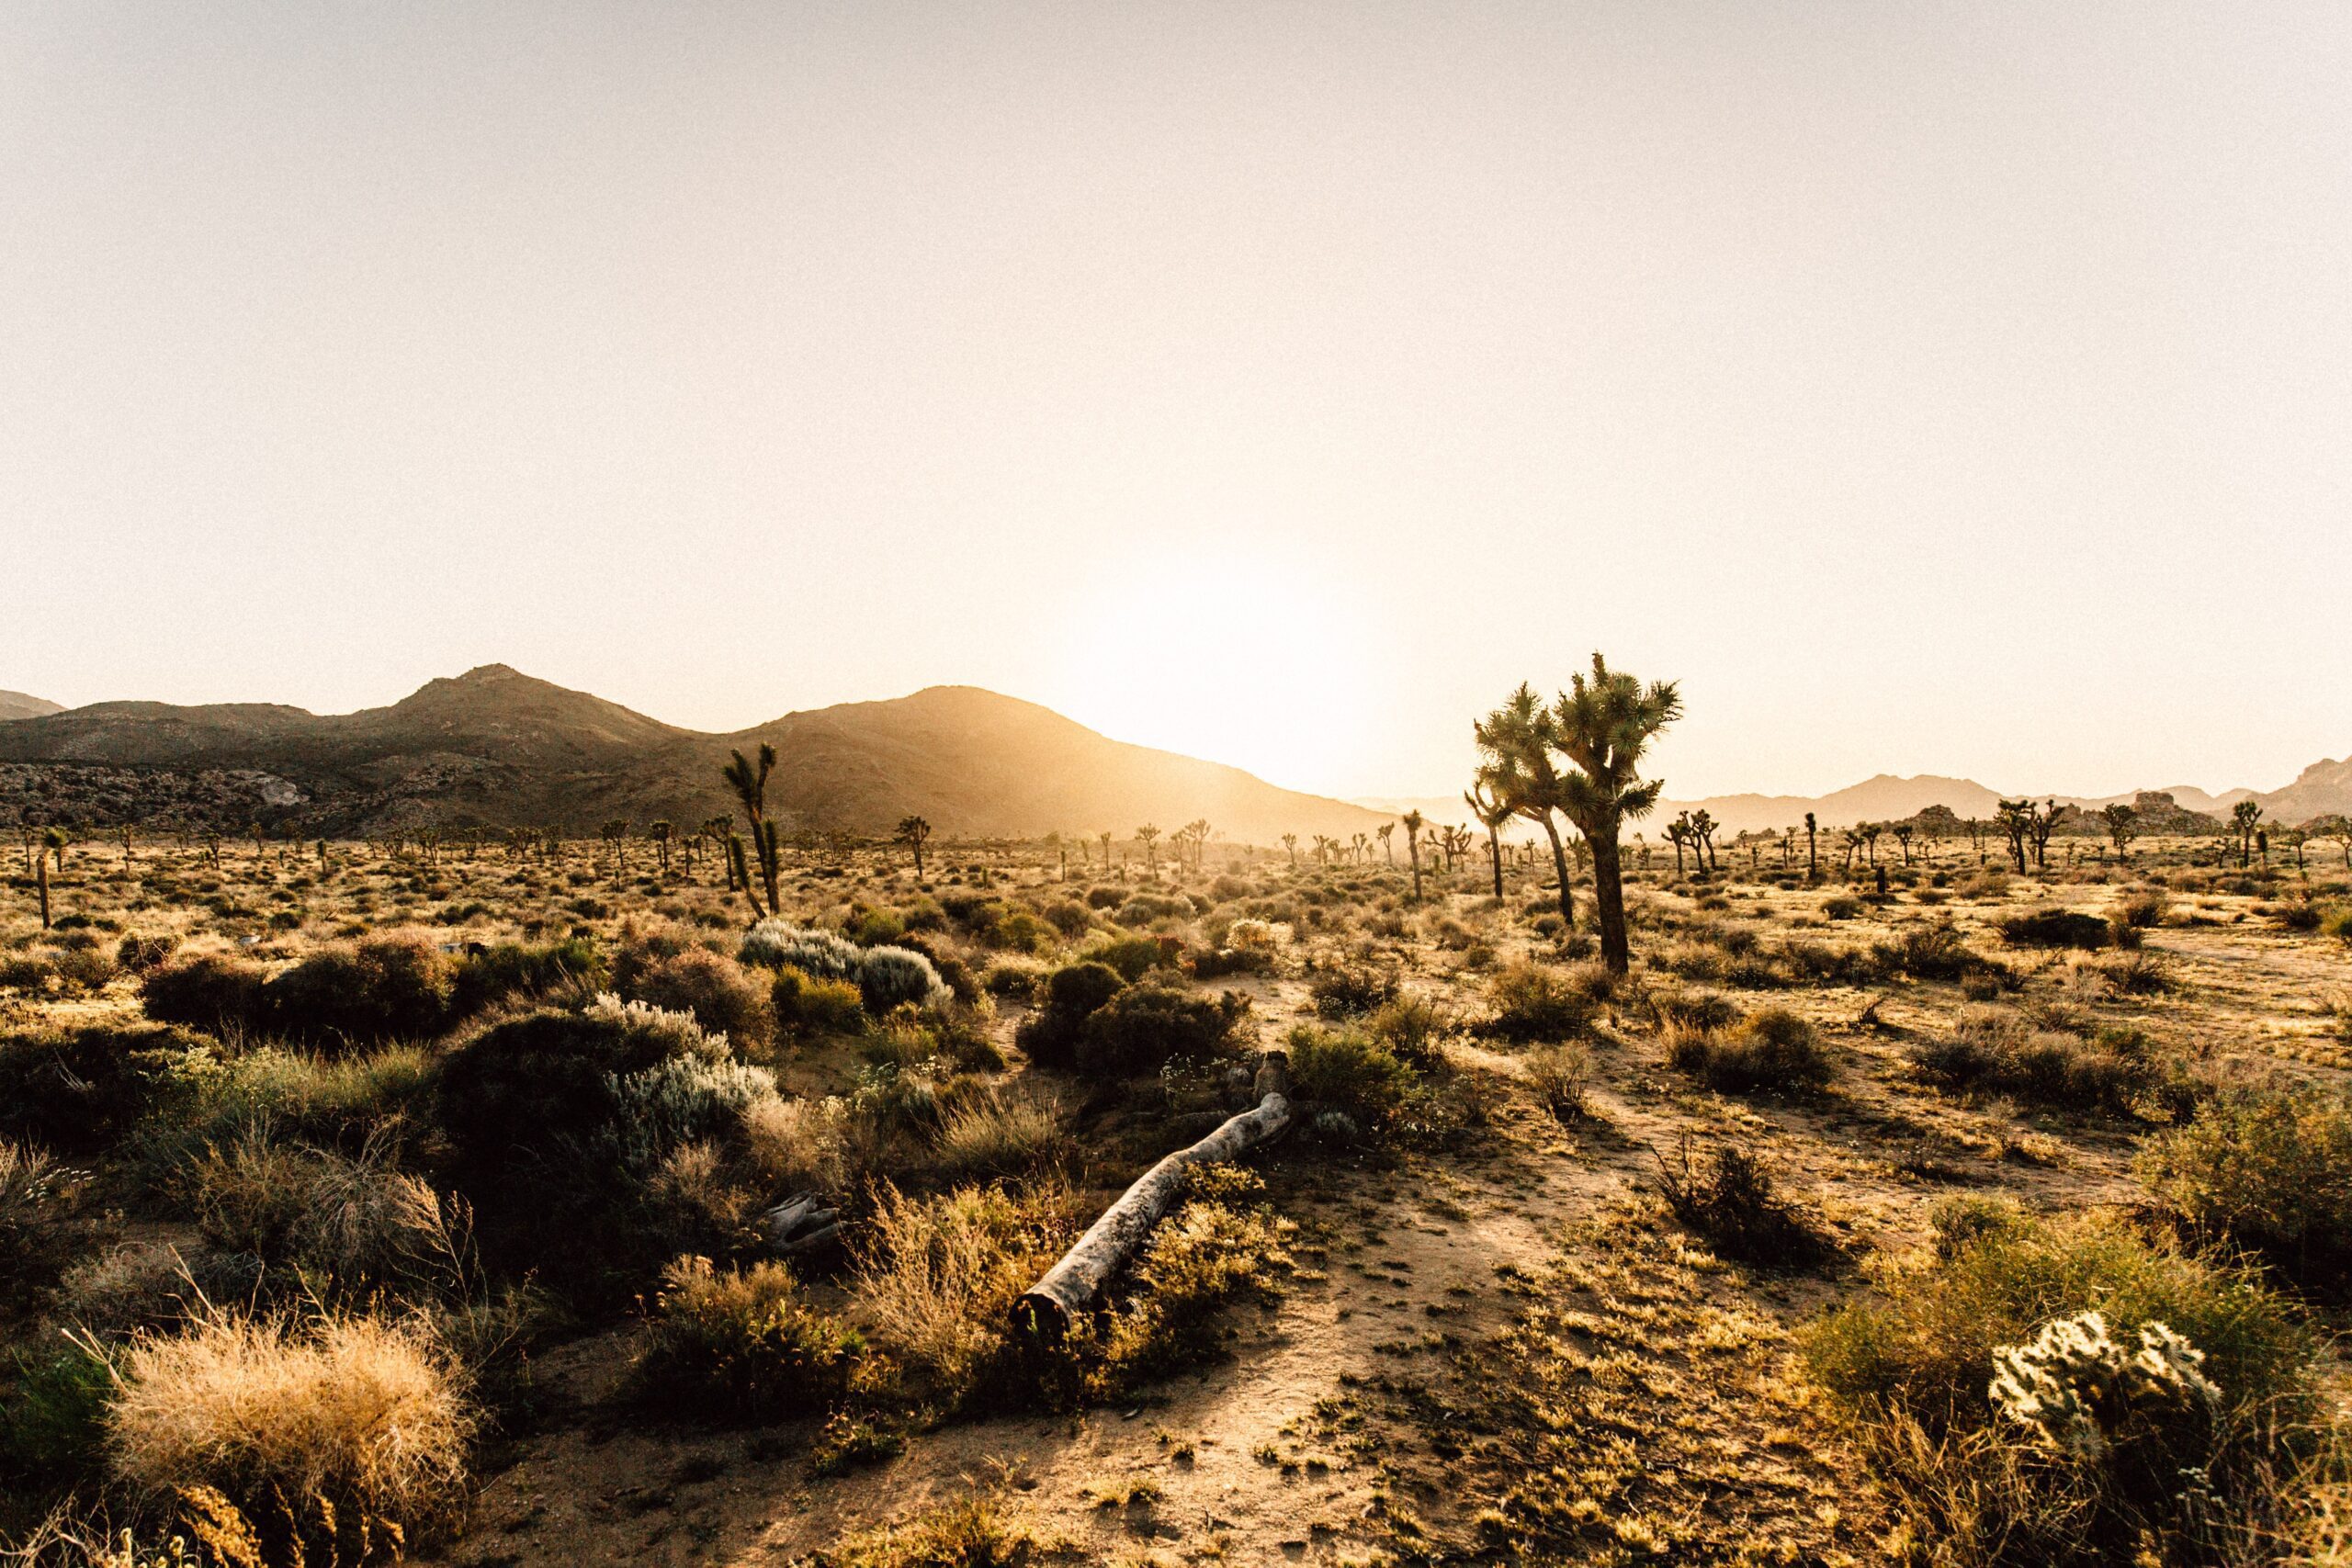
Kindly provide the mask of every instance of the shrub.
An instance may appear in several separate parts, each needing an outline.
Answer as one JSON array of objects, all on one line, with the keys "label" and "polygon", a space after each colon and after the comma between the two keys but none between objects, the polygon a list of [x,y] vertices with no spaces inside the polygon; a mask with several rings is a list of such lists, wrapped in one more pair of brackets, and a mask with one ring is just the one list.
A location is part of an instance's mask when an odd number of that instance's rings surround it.
[{"label": "shrub", "polygon": [[1065,938],[1075,938],[1085,933],[1091,927],[1091,919],[1085,906],[1071,900],[1064,899],[1048,906],[1045,911],[1045,920]]},{"label": "shrub", "polygon": [[873,1216],[852,1245],[855,1299],[877,1347],[888,1352],[914,1394],[951,1410],[969,1404],[1007,1379],[1015,1357],[1007,1328],[1014,1300],[1065,1251],[1076,1234],[1067,1192],[1043,1186],[1016,1194],[1001,1188],[965,1187],[930,1197],[910,1196],[886,1183],[876,1191]]},{"label": "shrub", "polygon": [[866,1011],[879,1018],[900,1005],[944,1006],[950,998],[948,991],[930,960],[919,953],[901,947],[879,947],[865,952],[855,976]]},{"label": "shrub", "polygon": [[785,1264],[768,1261],[719,1271],[706,1257],[685,1256],[673,1260],[664,1272],[645,1350],[635,1370],[635,1384],[643,1401],[678,1414],[756,1423],[788,1420],[820,1413],[844,1393],[865,1341],[854,1328],[808,1303]]},{"label": "shrub", "polygon": [[1362,1032],[1301,1026],[1293,1030],[1286,1040],[1292,1080],[1296,1097],[1317,1109],[1338,1110],[1360,1128],[1380,1129],[1395,1120],[1420,1086],[1419,1075],[1385,1046]]},{"label": "shrub", "polygon": [[127,1348],[108,1422],[114,1469],[126,1486],[151,1495],[205,1486],[255,1512],[273,1495],[297,1501],[316,1497],[412,1532],[439,1517],[457,1501],[464,1482],[464,1457],[475,1422],[458,1376],[440,1347],[416,1321],[334,1314],[304,1327],[287,1320],[215,1312],[178,1337],[142,1333]]},{"label": "shrub", "polygon": [[263,991],[264,1017],[274,1031],[321,1044],[367,1043],[400,1037],[421,1038],[438,1034],[449,1022],[457,965],[427,938],[413,933],[390,933],[320,949],[269,982]]},{"label": "shrub", "polygon": [[1811,1022],[1784,1008],[1761,1009],[1722,1035],[1701,1030],[1677,1031],[1669,1050],[1670,1066],[1700,1078],[1714,1089],[1731,1092],[1790,1092],[1819,1089],[1832,1077],[1830,1062]]},{"label": "shrub", "polygon": [[1882,971],[1905,973],[1917,980],[1955,982],[1985,966],[1985,961],[1966,945],[1955,926],[1946,919],[1932,924],[1910,927],[1892,942],[1874,944],[1871,953]]},{"label": "shrub", "polygon": [[98,1477],[107,1458],[107,1416],[115,1383],[115,1368],[107,1355],[80,1337],[47,1336],[38,1349],[14,1352],[11,1396],[0,1406],[0,1478],[22,1486],[25,1497]]},{"label": "shrub", "polygon": [[457,967],[451,1010],[460,1018],[474,1015],[508,998],[538,998],[570,988],[592,993],[608,984],[609,969],[593,940],[577,936],[549,944],[498,943],[465,958]]},{"label": "shrub", "polygon": [[802,928],[772,916],[758,922],[744,938],[738,954],[741,963],[775,968],[791,968],[815,978],[855,981],[864,950],[835,933]]},{"label": "shrub", "polygon": [[1366,965],[1342,964],[1320,969],[1311,976],[1307,987],[1317,1014],[1329,1020],[1354,1017],[1368,1013],[1396,998],[1401,984],[1396,971]]},{"label": "shrub", "polygon": [[1053,973],[1046,981],[1045,1003],[1018,1027],[1015,1042],[1035,1062],[1046,1066],[1066,1068],[1075,1064],[1080,1033],[1090,1017],[1110,1001],[1126,984],[1116,971],[1102,964],[1089,961],[1071,964]]},{"label": "shrub", "polygon": [[1073,1143],[1063,1126],[1059,1107],[1045,1095],[1014,1091],[989,1094],[963,1102],[947,1111],[938,1130],[933,1152],[940,1172],[952,1181],[1025,1175],[1060,1163],[1070,1154]]},{"label": "shrub", "polygon": [[1575,984],[1568,974],[1555,966],[1521,960],[1503,966],[1487,982],[1487,995],[1492,1012],[1479,1026],[1482,1032],[1510,1040],[1523,1042],[1564,1040],[1589,1029],[1597,1009],[1591,994]]},{"label": "shrub", "polygon": [[1106,966],[1114,970],[1126,982],[1132,984],[1141,979],[1146,973],[1168,961],[1169,954],[1160,942],[1150,937],[1130,936],[1109,938],[1092,944],[1078,955],[1078,962]]},{"label": "shrub", "polygon": [[1451,1026],[1449,1017],[1432,1003],[1418,996],[1405,995],[1375,1010],[1363,1021],[1363,1028],[1373,1039],[1388,1046],[1406,1065],[1425,1072],[1440,1059],[1436,1039]]},{"label": "shrub", "polygon": [[148,1017],[160,1022],[175,1023],[214,1033],[240,1032],[257,1025],[262,1016],[262,993],[267,973],[262,965],[227,953],[182,954],[147,973],[141,986],[142,1006]]},{"label": "shrub", "polygon": [[819,1191],[840,1192],[846,1187],[843,1142],[844,1108],[841,1101],[778,1098],[755,1100],[743,1110],[741,1132],[747,1163],[763,1177],[766,1190],[773,1192]]},{"label": "shrub", "polygon": [[1741,1261],[1770,1266],[1801,1266],[1815,1261],[1831,1248],[1799,1212],[1780,1198],[1769,1170],[1741,1145],[1725,1143],[1695,1165],[1687,1135],[1681,1144],[1678,1165],[1659,1157],[1662,1195],[1678,1221],[1701,1236],[1720,1255]]},{"label": "shrub", "polygon": [[69,1235],[87,1176],[60,1164],[45,1152],[30,1145],[0,1139],[0,1256],[8,1258],[8,1268],[0,1273],[0,1307],[16,1307],[53,1280],[73,1243],[84,1238]]},{"label": "shrub", "polygon": [[1651,991],[1647,998],[1650,1011],[1661,1027],[1703,1032],[1719,1031],[1729,1027],[1740,1018],[1738,1008],[1721,994],[1702,989],[1663,988]]},{"label": "shrub", "polygon": [[132,975],[143,975],[166,960],[177,946],[178,938],[168,933],[146,936],[128,935],[122,938],[117,948],[116,962],[122,970]]},{"label": "shrub", "polygon": [[845,980],[813,978],[794,967],[780,968],[770,992],[770,1011],[780,1030],[798,1035],[852,1034],[865,1028],[867,1019],[862,993],[854,984]]},{"label": "shrub", "polygon": [[1090,1015],[1079,1032],[1074,1066],[1080,1073],[1096,1077],[1121,1077],[1155,1074],[1171,1061],[1211,1057],[1225,1051],[1235,1027],[1249,1010],[1249,999],[1230,991],[1213,1001],[1170,987],[1147,983],[1126,987]]},{"label": "shrub", "polygon": [[619,981],[622,995],[660,1009],[690,1014],[704,1030],[727,1035],[739,1048],[756,1049],[768,1042],[775,1031],[775,1013],[770,987],[758,983],[734,959],[691,944],[673,953],[652,955],[626,967],[627,977]]},{"label": "shrub", "polygon": [[2108,945],[2110,935],[2109,922],[2096,916],[2062,909],[2041,909],[2006,917],[1996,924],[2003,940],[2013,946],[2075,948],[2093,950]]},{"label": "shrub", "polygon": [[2164,890],[2156,888],[2139,888],[2128,892],[2117,904],[2114,919],[2134,929],[2151,929],[2161,925],[2169,908],[2169,897]]},{"label": "shrub", "polygon": [[40,1138],[51,1147],[72,1153],[91,1153],[112,1145],[177,1090],[181,1067],[204,1043],[175,1027],[89,1025],[67,1032],[28,1033],[0,1038],[0,1135]]},{"label": "shrub", "polygon": [[1588,1112],[1586,1094],[1590,1076],[1590,1054],[1579,1043],[1566,1043],[1537,1047],[1528,1052],[1521,1061],[1540,1102],[1556,1120],[1565,1122],[1581,1120]]},{"label": "shrub", "polygon": [[1945,1089],[2004,1094],[2041,1105],[2086,1112],[2129,1113],[2145,1102],[2169,1110],[2185,1109],[2198,1092],[2177,1064],[2160,1059],[2137,1031],[2108,1030],[2089,1041],[2058,1030],[2034,1030],[2015,1014],[1979,1008],[1964,1014],[1955,1032],[1914,1047],[1911,1058],[1923,1073]]},{"label": "shrub", "polygon": [[2296,1281],[2338,1294],[2352,1281],[2352,1099],[2317,1090],[2249,1087],[2219,1096],[2199,1107],[2191,1122],[2154,1135],[2137,1156],[2139,1177],[2188,1234],[2202,1241],[2224,1241],[2259,1253]]},{"label": "shrub", "polygon": [[[2105,1214],[2045,1221],[1983,1212],[1940,1238],[1933,1260],[1883,1274],[1874,1293],[1816,1320],[1801,1340],[1806,1367],[1860,1438],[1865,1453],[1911,1516],[1913,1538],[1933,1540],[1957,1562],[2110,1563],[2115,1542],[2132,1542],[2154,1562],[2209,1561],[2193,1547],[2199,1510],[2208,1529],[2234,1529],[2230,1513],[2259,1512],[2267,1492],[2295,1468],[2278,1440],[2310,1411],[2310,1342],[2286,1306],[2243,1272],[2161,1246]],[[2095,1390],[2098,1337],[2159,1347],[2150,1362],[2187,1361],[2217,1391],[2212,1418],[2132,1432],[2130,1400],[2101,1401]],[[2069,1405],[2099,1420],[2098,1442],[2070,1450],[2046,1435]],[[2040,1407],[2017,1396],[2036,1392],[2037,1371],[2052,1374]],[[2069,1331],[2049,1334],[2054,1319],[2086,1330],[2080,1346]],[[2206,1485],[2183,1485],[2183,1467],[2195,1467]],[[2087,1325],[2080,1317],[2095,1302],[2100,1323]]]}]

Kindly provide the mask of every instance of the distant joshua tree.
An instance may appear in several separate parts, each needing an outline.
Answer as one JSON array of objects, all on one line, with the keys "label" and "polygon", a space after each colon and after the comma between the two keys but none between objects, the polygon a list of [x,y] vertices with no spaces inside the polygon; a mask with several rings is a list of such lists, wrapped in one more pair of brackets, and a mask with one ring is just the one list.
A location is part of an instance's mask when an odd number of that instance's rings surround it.
[{"label": "distant joshua tree", "polygon": [[1684,850],[1691,837],[1686,812],[1664,826],[1663,834],[1674,847],[1677,858],[1677,877],[1684,876]]},{"label": "distant joshua tree", "polygon": [[1475,839],[1466,827],[1459,825],[1442,826],[1439,831],[1439,846],[1444,859],[1446,872],[1450,877],[1456,870],[1459,859],[1469,849]]},{"label": "distant joshua tree", "polygon": [[2263,807],[2254,799],[2240,800],[2233,808],[2231,825],[2239,842],[2242,869],[2251,864],[2254,841],[2263,816]]},{"label": "distant joshua tree", "polygon": [[910,849],[913,859],[916,879],[920,883],[923,876],[922,852],[924,844],[933,833],[932,826],[921,815],[910,815],[900,818],[894,834],[895,840]]},{"label": "distant joshua tree", "polygon": [[1374,833],[1384,851],[1384,857],[1386,863],[1393,865],[1393,854],[1392,840],[1396,825],[1393,821],[1382,824]]},{"label": "distant joshua tree", "polygon": [[2304,832],[2310,836],[2329,839],[2337,841],[2346,871],[2352,871],[2352,817],[2331,813],[2315,818],[2305,824]]},{"label": "distant joshua tree", "polygon": [[674,834],[673,825],[666,819],[658,819],[647,825],[646,837],[655,847],[658,868],[665,875],[670,872],[672,864],[672,846]]},{"label": "distant joshua tree", "polygon": [[[773,744],[763,741],[758,746],[756,765],[738,749],[721,773],[738,798],[751,829],[752,845],[748,854],[742,839],[730,835],[729,846],[729,866],[757,917],[780,914],[780,855],[776,825],[765,817],[764,792],[777,759]],[[753,886],[752,872],[755,863],[764,887],[766,903],[763,907],[759,889]]]},{"label": "distant joshua tree", "polygon": [[1280,841],[1286,850],[1291,866],[1295,868],[1297,863],[1297,834],[1287,832],[1280,836]]},{"label": "distant joshua tree", "polygon": [[53,854],[57,860],[62,873],[63,850],[68,838],[62,829],[52,826],[43,830],[42,844],[47,852],[36,858],[36,876],[41,929],[48,930],[51,925],[51,887],[49,870],[50,858]]},{"label": "distant joshua tree", "polygon": [[1510,804],[1483,784],[1476,784],[1464,793],[1464,799],[1487,831],[1489,840],[1493,896],[1498,902],[1504,897],[1499,829],[1515,815]]},{"label": "distant joshua tree", "polygon": [[2130,843],[2137,833],[2137,813],[2133,807],[2115,802],[2104,807],[2100,813],[2109,836],[2120,861],[2128,861]]},{"label": "distant joshua tree", "polygon": [[1148,875],[1156,875],[1156,841],[1161,835],[1161,830],[1156,825],[1147,824],[1136,828],[1135,834],[1136,839],[1143,844],[1147,856],[1147,872]]},{"label": "distant joshua tree", "polygon": [[1904,865],[1908,866],[1912,863],[1911,847],[1916,832],[1915,827],[1909,822],[1894,824],[1890,830],[1901,848]]},{"label": "distant joshua tree", "polygon": [[1557,882],[1559,908],[1565,926],[1573,931],[1576,925],[1572,874],[1556,818],[1561,809],[1560,783],[1549,739],[1551,715],[1530,683],[1522,682],[1502,705],[1474,724],[1474,738],[1483,758],[1476,775],[1477,782],[1512,806],[1514,812],[1542,828],[1550,845]]},{"label": "distant joshua tree", "polygon": [[1642,779],[1639,770],[1649,743],[1683,711],[1677,684],[1656,681],[1645,686],[1625,671],[1611,670],[1597,651],[1589,675],[1577,673],[1553,710],[1548,742],[1573,764],[1561,779],[1560,804],[1590,851],[1602,959],[1611,972],[1623,976],[1629,968],[1630,953],[1622,888],[1621,835],[1623,824],[1652,811],[1663,789],[1661,781]]},{"label": "distant joshua tree", "polygon": [[1818,880],[1817,842],[1817,824],[1815,813],[1809,811],[1804,815],[1804,823],[1808,849],[1808,881]]},{"label": "distant joshua tree", "polygon": [[1425,822],[1422,815],[1416,809],[1408,811],[1400,819],[1406,830],[1408,842],[1408,859],[1411,864],[1414,881],[1414,899],[1418,904],[1423,897],[1422,869],[1418,852],[1419,838]]}]

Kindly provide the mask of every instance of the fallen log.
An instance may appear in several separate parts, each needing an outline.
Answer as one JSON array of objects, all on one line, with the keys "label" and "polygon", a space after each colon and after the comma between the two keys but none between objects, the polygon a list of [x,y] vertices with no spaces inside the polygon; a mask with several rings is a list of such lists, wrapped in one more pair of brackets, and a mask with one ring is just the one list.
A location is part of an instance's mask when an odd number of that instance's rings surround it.
[{"label": "fallen log", "polygon": [[1182,1190],[1186,1168],[1196,1164],[1231,1161],[1280,1134],[1291,1122],[1294,1109],[1287,1094],[1286,1063],[1272,1054],[1256,1084],[1262,1096],[1256,1108],[1234,1115],[1200,1141],[1166,1156],[1125,1190],[1055,1265],[1013,1304],[1013,1320],[1019,1331],[1048,1339],[1062,1337],[1076,1315],[1092,1303],[1107,1282],[1125,1266]]}]

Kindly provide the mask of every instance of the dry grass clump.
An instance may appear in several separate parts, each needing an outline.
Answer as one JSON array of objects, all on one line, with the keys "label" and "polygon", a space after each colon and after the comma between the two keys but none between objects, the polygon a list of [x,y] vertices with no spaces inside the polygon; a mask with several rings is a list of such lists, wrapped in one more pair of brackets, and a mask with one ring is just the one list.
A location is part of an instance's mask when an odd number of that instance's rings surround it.
[{"label": "dry grass clump", "polygon": [[1589,1112],[1587,1098],[1591,1066],[1589,1052],[1580,1043],[1565,1043],[1532,1048],[1522,1059],[1522,1065],[1540,1102],[1557,1120],[1565,1123],[1583,1120]]},{"label": "dry grass clump", "polygon": [[1034,1568],[1038,1563],[1076,1560],[1071,1553],[1042,1540],[1014,1517],[993,1494],[972,1492],[898,1523],[849,1536],[825,1554],[831,1568]]},{"label": "dry grass clump", "polygon": [[2143,1033],[2128,1029],[2103,1029],[2088,1040],[2061,1028],[2037,1028],[2017,1013],[1996,1008],[1972,1008],[1951,1033],[1913,1047],[1910,1058],[1925,1076],[1947,1089],[2008,1096],[2035,1104],[2075,1111],[2127,1114],[2143,1106],[2169,1112],[2186,1110],[2199,1092],[2182,1065],[2156,1050]]},{"label": "dry grass clump", "polygon": [[1714,1089],[1729,1092],[1792,1092],[1816,1089],[1826,1084],[1832,1076],[1831,1063],[1812,1023],[1785,1008],[1763,1008],[1724,1032],[1676,1023],[1667,1030],[1668,1062],[1675,1069],[1698,1078]]},{"label": "dry grass clump", "polygon": [[1772,1267],[1804,1267],[1834,1250],[1828,1241],[1801,1213],[1780,1197],[1770,1172],[1752,1152],[1738,1144],[1722,1144],[1704,1159],[1694,1161],[1687,1134],[1673,1163],[1659,1156],[1662,1193],[1675,1219],[1703,1238],[1717,1254],[1740,1261]]},{"label": "dry grass clump", "polygon": [[1071,1348],[1085,1369],[1083,1389],[1092,1397],[1108,1399],[1138,1384],[1195,1362],[1215,1349],[1223,1333],[1217,1314],[1238,1301],[1272,1301],[1293,1262],[1288,1247],[1296,1227],[1263,1202],[1264,1184],[1252,1171],[1228,1165],[1199,1165],[1187,1168],[1185,1198],[1155,1229],[1134,1266],[1127,1302],[1091,1338]]},{"label": "dry grass clump", "polygon": [[955,1105],[944,1116],[932,1149],[938,1170],[951,1181],[1019,1175],[1061,1166],[1074,1152],[1073,1142],[1065,1126],[1062,1107],[1043,1091],[1016,1090],[987,1093]]},{"label": "dry grass clump", "polygon": [[[2098,1216],[2044,1222],[1972,1204],[1940,1212],[1936,1254],[1884,1276],[1874,1294],[1817,1320],[1802,1343],[1806,1364],[1906,1513],[1908,1551],[1954,1564],[2178,1563],[2259,1560],[2249,1549],[2300,1508],[2298,1429],[2312,1409],[2312,1342],[2284,1304],[2245,1274],[2151,1242],[2117,1220]],[[2151,1377],[2188,1369],[2162,1401],[2116,1391],[2128,1365],[2103,1344],[2138,1345]]]},{"label": "dry grass clump", "polygon": [[187,1487],[213,1487],[242,1507],[266,1498],[323,1498],[410,1530],[441,1517],[458,1497],[475,1420],[456,1367],[421,1321],[334,1314],[311,1323],[214,1311],[177,1337],[148,1332],[135,1337],[122,1355],[119,1388],[107,1416],[113,1469],[119,1480],[140,1493],[164,1496]]},{"label": "dry grass clump", "polygon": [[706,1257],[685,1256],[673,1260],[664,1271],[645,1351],[634,1372],[639,1393],[649,1404],[687,1414],[753,1422],[778,1421],[821,1414],[844,1393],[865,1341],[853,1327],[808,1303],[790,1270],[780,1262],[759,1262],[740,1269],[718,1269]]}]

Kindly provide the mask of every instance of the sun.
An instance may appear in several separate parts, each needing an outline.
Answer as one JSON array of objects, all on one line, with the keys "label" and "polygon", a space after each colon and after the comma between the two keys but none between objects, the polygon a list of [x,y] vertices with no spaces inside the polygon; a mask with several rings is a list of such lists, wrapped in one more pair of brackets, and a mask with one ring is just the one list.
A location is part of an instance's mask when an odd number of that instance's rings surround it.
[{"label": "sun", "polygon": [[1102,570],[1074,606],[1056,680],[1063,712],[1116,739],[1232,764],[1284,787],[1332,794],[1356,776],[1374,705],[1368,668],[1369,618],[1308,565],[1254,549],[1180,562],[1137,559]]}]

